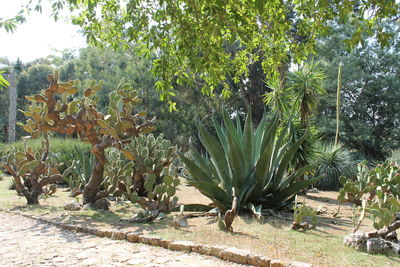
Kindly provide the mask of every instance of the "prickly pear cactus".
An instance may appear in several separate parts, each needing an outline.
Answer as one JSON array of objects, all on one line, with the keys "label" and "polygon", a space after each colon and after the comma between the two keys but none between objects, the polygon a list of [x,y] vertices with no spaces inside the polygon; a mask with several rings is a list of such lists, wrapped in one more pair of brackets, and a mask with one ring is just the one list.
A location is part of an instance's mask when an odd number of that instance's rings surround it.
[{"label": "prickly pear cactus", "polygon": [[50,157],[49,152],[49,143],[47,137],[42,142],[42,146],[38,151],[34,151],[32,148],[25,145],[24,151],[17,152],[13,152],[4,157],[0,165],[5,169],[13,176],[15,183],[17,192],[21,195],[25,196],[28,204],[37,204],[39,203],[38,199],[40,195],[44,193],[43,188],[48,184],[63,180],[63,176],[59,173],[57,164],[53,157]]},{"label": "prickly pear cactus", "polygon": [[74,192],[81,191],[90,179],[91,173],[95,163],[95,158],[93,154],[87,155],[86,151],[82,151],[78,149],[76,149],[75,159],[73,160],[71,164],[63,173],[64,181],[67,182],[73,193]]},{"label": "prickly pear cactus", "polygon": [[[306,231],[307,230],[311,228],[315,228],[318,220],[317,215],[318,212],[312,208],[306,205],[305,200],[305,198],[302,203],[298,203],[298,197],[296,194],[295,204],[293,208],[294,210],[293,218],[293,222],[291,228],[291,229],[296,230],[302,229]],[[303,222],[303,219],[307,217],[310,218],[311,222],[311,226],[307,222]]]},{"label": "prickly pear cactus", "polygon": [[138,137],[133,139],[122,151],[123,154],[128,160],[132,160],[134,164],[132,171],[132,184],[135,190],[138,194],[138,196],[147,196],[147,193],[153,191],[156,186],[160,184],[164,184],[162,172],[163,172],[164,168],[170,166],[177,155],[177,146],[171,146],[171,141],[163,139],[162,134],[157,137],[151,134],[148,135],[141,135]]},{"label": "prickly pear cactus", "polygon": [[144,186],[147,193],[146,197],[140,197],[137,192],[132,190],[133,188],[127,191],[127,195],[132,203],[136,203],[140,204],[142,208],[152,211],[156,210],[163,213],[169,213],[176,205],[179,198],[175,196],[177,187],[180,183],[176,170],[173,166],[168,167],[164,167],[161,173],[162,181],[161,183],[157,183],[157,178],[155,174],[151,173],[147,175],[145,181]]},{"label": "prickly pear cactus", "polygon": [[[122,158],[121,154],[118,150],[114,149],[110,149],[107,155],[109,161],[106,165],[105,171],[104,176],[105,174],[105,179],[102,185],[102,187],[110,192],[115,196],[119,197],[125,194],[125,192],[129,192],[129,196],[131,193],[131,175],[133,167],[133,162],[131,161],[127,162]],[[125,185],[126,183],[130,183],[129,189]]]},{"label": "prickly pear cactus", "polygon": [[32,102],[27,111],[22,111],[28,119],[25,124],[20,124],[24,130],[30,133],[33,137],[37,137],[43,132],[57,132],[63,134],[77,134],[81,140],[90,143],[92,147],[91,151],[95,157],[95,166],[92,170],[89,181],[85,184],[83,195],[84,203],[94,204],[99,199],[110,194],[107,190],[100,191],[104,178],[104,165],[108,162],[104,151],[109,147],[114,147],[123,151],[124,155],[133,160],[131,151],[124,151],[122,147],[131,141],[129,138],[154,131],[153,120],[145,120],[146,113],[142,111],[136,114],[134,108],[140,101],[136,92],[126,82],[121,82],[111,94],[108,112],[104,114],[97,109],[97,105],[99,98],[96,94],[101,88],[101,83],[91,82],[90,86],[83,91],[81,96],[77,96],[79,83],[75,81],[63,82],[58,81],[58,72],[53,75],[48,75],[49,87],[38,94],[26,98]]},{"label": "prickly pear cactus", "polygon": [[400,182],[400,166],[390,161],[377,165],[375,168],[369,169],[364,165],[359,167],[359,175],[357,181],[346,180],[342,178],[341,181],[344,185],[339,194],[338,198],[339,202],[350,202],[356,204],[361,201],[362,205],[362,209],[359,221],[355,228],[356,231],[367,213],[373,218],[373,226],[377,229],[381,229],[388,226],[395,221],[400,220],[399,216],[400,210],[400,190],[399,186]]},{"label": "prickly pear cactus", "polygon": [[368,185],[369,185],[371,181],[371,177],[369,175],[369,170],[365,163],[360,163],[357,167],[358,169],[357,180],[354,181],[350,179],[347,179],[343,176],[339,178],[340,183],[344,186],[339,190],[338,201],[341,203],[352,203],[358,206],[362,206],[362,198],[364,194],[368,193],[371,189]]}]

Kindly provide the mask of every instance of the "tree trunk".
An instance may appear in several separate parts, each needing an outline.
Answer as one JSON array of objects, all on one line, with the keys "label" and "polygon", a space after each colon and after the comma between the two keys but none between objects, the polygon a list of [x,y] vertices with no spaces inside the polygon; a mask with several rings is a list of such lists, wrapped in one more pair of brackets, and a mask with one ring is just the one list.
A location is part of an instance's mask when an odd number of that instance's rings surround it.
[{"label": "tree trunk", "polygon": [[86,204],[88,203],[93,204],[97,199],[97,195],[101,186],[101,184],[103,180],[104,168],[104,164],[101,160],[99,161],[96,156],[95,166],[92,171],[91,176],[88,183],[85,185],[83,195],[83,203]]},{"label": "tree trunk", "polygon": [[16,82],[16,78],[14,73],[10,73],[9,77],[8,78],[10,84],[9,89],[9,104],[10,102],[9,109],[9,116],[8,137],[8,142],[11,143],[15,142],[16,134],[16,122],[17,102],[17,95]]},{"label": "tree trunk", "polygon": [[104,166],[107,161],[105,154],[105,149],[112,144],[112,140],[110,136],[106,136],[103,140],[92,148],[92,152],[95,156],[95,165],[92,171],[91,176],[87,184],[85,185],[83,195],[83,203],[86,204],[91,203],[89,204],[94,204],[97,200],[103,196],[99,195],[100,188],[103,181],[104,171]]},{"label": "tree trunk", "polygon": [[39,203],[39,199],[38,201],[39,195],[30,194],[32,195],[25,196],[27,200],[27,204],[30,205],[38,205]]}]

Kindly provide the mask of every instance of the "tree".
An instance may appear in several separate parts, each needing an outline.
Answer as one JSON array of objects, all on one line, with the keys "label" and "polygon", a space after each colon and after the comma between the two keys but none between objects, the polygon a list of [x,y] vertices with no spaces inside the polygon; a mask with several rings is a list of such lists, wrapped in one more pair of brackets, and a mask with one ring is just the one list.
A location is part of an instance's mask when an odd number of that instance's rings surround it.
[{"label": "tree", "polygon": [[[300,63],[311,53],[315,52],[317,38],[327,33],[334,20],[341,24],[350,23],[356,26],[348,42],[352,46],[365,42],[365,34],[375,35],[381,43],[387,42],[389,36],[381,27],[376,27],[376,23],[385,18],[397,18],[400,10],[400,2],[393,0],[342,1],[284,0],[265,1],[233,0],[216,1],[162,0],[147,1],[131,0],[122,2],[117,0],[52,0],[53,15],[57,18],[59,10],[66,7],[72,10],[78,10],[78,15],[73,17],[73,23],[81,26],[90,43],[98,45],[111,45],[115,48],[124,48],[135,42],[139,54],[150,58],[153,51],[158,55],[153,61],[153,72],[159,80],[156,84],[157,88],[162,91],[161,98],[169,101],[175,94],[173,84],[192,83],[198,79],[204,81],[202,91],[206,95],[213,95],[216,87],[223,87],[222,95],[228,97],[231,93],[227,82],[230,76],[236,83],[249,76],[249,66],[260,60],[263,71],[267,78],[276,73],[283,77],[289,63]],[[9,31],[14,31],[16,23],[24,21],[23,11],[13,18],[0,21],[0,26]],[[33,1],[25,10],[41,10],[40,1]],[[240,49],[236,54],[230,53],[226,46],[237,43]],[[171,107],[175,106],[171,100]]]},{"label": "tree", "polygon": [[309,118],[313,111],[315,111],[318,105],[318,97],[324,94],[325,90],[322,84],[325,77],[324,72],[318,67],[319,63],[310,62],[312,63],[307,63],[300,67],[300,70],[295,71],[290,74],[290,83],[289,88],[294,92],[295,110],[299,111],[301,123],[303,127],[308,127],[309,123]]},{"label": "tree", "polygon": [[16,78],[16,74],[13,72],[11,72],[8,79],[10,80],[9,93],[9,109],[8,132],[8,142],[11,143],[15,142],[16,134],[16,128],[17,108],[17,95]]},{"label": "tree", "polygon": [[107,161],[105,150],[109,147],[120,149],[129,160],[133,160],[133,154],[123,149],[123,145],[127,144],[131,141],[130,137],[136,137],[143,133],[147,133],[153,130],[152,121],[145,120],[146,113],[142,111],[133,115],[135,105],[140,102],[138,95],[128,84],[119,84],[115,92],[111,93],[109,106],[106,114],[99,112],[97,108],[98,99],[95,95],[102,87],[93,80],[90,86],[83,92],[83,97],[77,98],[72,97],[79,91],[76,87],[77,82],[72,81],[64,83],[59,82],[57,71],[54,75],[48,75],[49,87],[41,94],[37,94],[26,98],[32,102],[28,110],[23,112],[25,116],[29,117],[26,124],[21,124],[24,130],[31,134],[34,139],[42,133],[53,132],[70,135],[77,134],[81,140],[90,143],[92,147],[91,151],[95,157],[95,163],[88,183],[84,186],[83,199],[84,203],[94,204],[114,190],[112,186],[100,191],[104,178],[104,166]]},{"label": "tree", "polygon": [[375,38],[367,39],[364,46],[360,46],[349,52],[346,48],[344,41],[351,33],[350,25],[345,27],[336,27],[332,35],[322,41],[317,57],[324,60],[327,71],[326,87],[328,95],[322,99],[317,118],[317,123],[327,139],[334,140],[335,133],[333,129],[335,129],[337,74],[337,67],[341,61],[346,68],[342,73],[341,108],[340,134],[341,140],[345,145],[361,152],[367,157],[381,159],[392,149],[400,147],[398,130],[400,126],[399,108],[398,101],[400,94],[399,66],[400,58],[400,50],[399,43],[400,29],[395,23],[380,25],[388,35],[393,36],[387,47],[382,47]]}]

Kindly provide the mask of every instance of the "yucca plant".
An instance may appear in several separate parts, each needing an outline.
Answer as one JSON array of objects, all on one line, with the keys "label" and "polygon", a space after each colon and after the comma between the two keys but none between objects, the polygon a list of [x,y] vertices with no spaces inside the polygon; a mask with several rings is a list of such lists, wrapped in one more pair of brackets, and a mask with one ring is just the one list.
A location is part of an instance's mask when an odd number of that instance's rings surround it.
[{"label": "yucca plant", "polygon": [[223,126],[214,121],[214,125],[218,138],[210,134],[199,120],[196,121],[200,140],[207,151],[206,155],[201,154],[192,146],[192,160],[180,153],[180,156],[186,166],[189,173],[185,175],[187,182],[213,201],[218,208],[224,211],[230,208],[232,200],[232,188],[235,188],[238,204],[238,209],[243,210],[249,202],[256,206],[260,205],[264,208],[270,208],[279,209],[291,202],[296,194],[301,190],[316,182],[319,178],[302,181],[297,181],[299,176],[311,169],[311,165],[288,172],[288,167],[295,153],[303,141],[304,137],[294,142],[287,138],[291,126],[291,122],[282,130],[279,126],[279,115],[275,114],[270,122],[264,117],[254,132],[253,128],[251,114],[248,113],[243,130],[238,119],[236,125],[229,117],[228,113],[223,109]]},{"label": "yucca plant", "polygon": [[341,186],[339,179],[340,176],[346,176],[347,178],[354,179],[356,178],[357,172],[356,163],[352,161],[350,153],[340,143],[336,145],[330,144],[321,145],[319,149],[319,153],[317,166],[315,174],[318,176],[325,174],[326,176],[317,183],[316,188],[324,190],[338,190]]}]

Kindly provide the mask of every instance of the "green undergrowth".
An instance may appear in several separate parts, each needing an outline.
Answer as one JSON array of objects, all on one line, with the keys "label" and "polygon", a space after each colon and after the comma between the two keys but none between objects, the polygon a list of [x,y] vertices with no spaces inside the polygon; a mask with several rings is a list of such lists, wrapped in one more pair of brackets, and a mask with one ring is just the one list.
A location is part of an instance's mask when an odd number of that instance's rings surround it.
[{"label": "green undergrowth", "polygon": [[[51,145],[50,150],[53,152],[59,152],[67,150],[72,150],[76,147],[80,148],[84,150],[90,150],[91,146],[90,145],[79,140],[80,139],[67,138],[49,137],[49,141]],[[20,141],[10,144],[0,144],[0,155],[4,154],[15,149],[19,151],[23,149],[24,145],[22,141]],[[37,139],[28,139],[27,145],[31,147],[35,150],[39,149],[41,145],[42,137]]]}]

